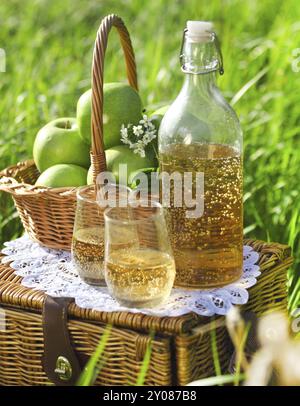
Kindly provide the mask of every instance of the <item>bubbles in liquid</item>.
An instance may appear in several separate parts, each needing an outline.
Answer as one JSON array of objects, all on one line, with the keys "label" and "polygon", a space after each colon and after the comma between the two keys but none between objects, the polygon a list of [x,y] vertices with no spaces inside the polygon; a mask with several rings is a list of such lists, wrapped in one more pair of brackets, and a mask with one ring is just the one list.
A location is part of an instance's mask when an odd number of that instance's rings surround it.
[{"label": "bubbles in liquid", "polygon": [[[72,258],[80,276],[84,281],[90,284],[95,285],[105,286],[104,267],[104,251],[105,247],[104,242],[104,227],[96,226],[97,227],[80,228],[74,233],[72,241]],[[118,226],[113,229],[110,233],[110,238],[114,242],[110,244],[111,249],[130,248],[137,244],[137,237],[133,230],[126,227]]]},{"label": "bubbles in liquid", "polygon": [[89,228],[79,229],[74,233],[72,241],[72,258],[76,268],[81,278],[89,284],[100,285],[105,285],[104,272],[104,230],[100,227],[91,227]]},{"label": "bubbles in liquid", "polygon": [[170,294],[175,277],[175,264],[173,258],[169,255],[154,249],[141,247],[127,250],[124,249],[115,251],[110,254],[106,262],[106,281],[110,292],[122,305],[133,307],[153,307],[163,302]]},{"label": "bubbles in liquid", "polygon": [[[178,144],[173,144],[160,155],[161,170],[170,174],[176,171],[182,174],[186,172],[204,172],[204,214],[198,218],[186,218],[186,207],[172,207],[167,210],[167,222],[176,264],[176,276],[175,285],[190,288],[208,288],[220,286],[230,283],[239,278],[242,271],[243,223],[242,200],[242,161],[240,155],[233,147],[217,144],[199,144],[195,143],[190,145]],[[171,205],[174,197],[174,189],[171,182]]]}]

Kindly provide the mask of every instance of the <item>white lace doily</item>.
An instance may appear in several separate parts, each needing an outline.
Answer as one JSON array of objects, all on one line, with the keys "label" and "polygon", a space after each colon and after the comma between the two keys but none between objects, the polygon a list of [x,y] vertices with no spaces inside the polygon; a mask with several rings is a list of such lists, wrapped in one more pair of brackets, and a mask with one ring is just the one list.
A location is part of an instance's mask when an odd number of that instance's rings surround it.
[{"label": "white lace doily", "polygon": [[13,241],[5,243],[5,248],[1,251],[5,255],[2,260],[3,264],[11,262],[10,266],[14,269],[16,274],[22,277],[22,285],[33,289],[45,291],[48,295],[58,297],[73,297],[78,307],[108,312],[121,311],[138,312],[158,316],[179,316],[190,312],[194,312],[202,316],[225,315],[234,304],[240,305],[247,303],[249,295],[247,289],[256,284],[256,278],[260,275],[259,266],[255,265],[260,255],[249,246],[244,246],[243,276],[238,281],[225,287],[203,291],[191,290],[173,289],[171,295],[165,304],[159,307],[151,309],[130,309],[123,307],[109,295],[107,288],[103,287],[94,287],[87,284],[80,279],[72,263],[70,253],[65,251],[45,248],[34,242],[26,235]]}]

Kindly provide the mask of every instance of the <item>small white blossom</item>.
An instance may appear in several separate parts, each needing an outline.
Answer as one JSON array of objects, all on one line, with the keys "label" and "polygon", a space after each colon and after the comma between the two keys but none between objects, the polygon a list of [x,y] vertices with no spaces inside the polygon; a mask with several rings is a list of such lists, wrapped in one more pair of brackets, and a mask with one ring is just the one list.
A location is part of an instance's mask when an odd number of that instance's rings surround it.
[{"label": "small white blossom", "polygon": [[137,125],[139,126],[133,126],[133,131],[134,135],[138,136],[143,134],[144,131],[142,125]]},{"label": "small white blossom", "polygon": [[128,136],[128,129],[123,125],[125,124],[122,124],[121,128],[120,132],[121,130],[121,135],[123,138],[127,138]]},{"label": "small white blossom", "polygon": [[138,148],[134,150],[135,155],[136,154],[139,154],[142,158],[145,157],[145,153],[144,149]]},{"label": "small white blossom", "polygon": [[151,143],[151,138],[149,133],[145,133],[147,134],[144,134],[143,138],[143,142],[145,143],[146,146],[150,141]]},{"label": "small white blossom", "polygon": [[144,114],[143,117],[143,119],[138,122],[142,125],[143,125],[147,126],[149,121],[149,120],[147,116],[147,115]]},{"label": "small white blossom", "polygon": [[150,130],[154,130],[155,129],[155,125],[150,121],[149,120],[148,126]]},{"label": "small white blossom", "polygon": [[121,134],[121,140],[124,144],[128,145],[130,149],[132,149],[134,153],[138,154],[142,157],[145,157],[145,149],[147,145],[151,143],[153,139],[155,139],[157,135],[155,126],[147,116],[148,115],[144,114],[142,119],[139,121],[138,125],[133,126],[132,124],[125,126],[122,124],[120,132]]},{"label": "small white blossom", "polygon": [[121,129],[120,133],[121,131],[121,140],[124,144],[128,144],[130,143],[128,131],[128,127],[127,129],[124,125],[122,125]]}]

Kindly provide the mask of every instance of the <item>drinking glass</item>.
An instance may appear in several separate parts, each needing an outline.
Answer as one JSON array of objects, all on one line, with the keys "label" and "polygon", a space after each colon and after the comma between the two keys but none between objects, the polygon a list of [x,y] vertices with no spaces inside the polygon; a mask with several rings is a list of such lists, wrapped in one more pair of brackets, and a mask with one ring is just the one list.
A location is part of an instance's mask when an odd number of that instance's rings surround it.
[{"label": "drinking glass", "polygon": [[127,307],[142,308],[157,306],[166,300],[170,294],[175,277],[175,265],[168,235],[162,207],[158,202],[152,201],[150,207],[146,201],[139,201],[139,205],[134,207],[130,206],[124,207],[107,208],[104,213],[105,227],[105,278],[110,294],[122,305]]},{"label": "drinking glass", "polygon": [[87,283],[92,285],[105,286],[104,269],[104,222],[103,213],[104,209],[97,204],[95,185],[90,186],[84,186],[78,189],[77,194],[77,202],[71,250],[72,254],[72,259],[80,277]]},{"label": "drinking glass", "polygon": [[[99,185],[84,186],[78,189],[77,194],[77,202],[72,243],[72,260],[81,278],[87,283],[92,285],[105,286],[104,269],[104,221],[103,212],[110,204],[110,198],[116,206],[124,204],[131,190],[125,186],[111,184]],[[116,198],[112,199],[113,196]]]}]

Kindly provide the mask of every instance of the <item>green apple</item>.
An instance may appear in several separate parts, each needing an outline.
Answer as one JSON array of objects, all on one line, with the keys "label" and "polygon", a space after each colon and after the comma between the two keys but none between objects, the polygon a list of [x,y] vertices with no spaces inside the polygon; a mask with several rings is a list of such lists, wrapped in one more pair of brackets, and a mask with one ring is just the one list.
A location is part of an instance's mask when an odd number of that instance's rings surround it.
[{"label": "green apple", "polygon": [[[103,95],[104,99],[103,118],[104,142],[105,149],[115,146],[120,144],[120,131],[122,124],[126,125],[131,124],[137,124],[142,117],[142,103],[139,94],[129,85],[122,83],[109,83],[104,84]],[[91,145],[91,98],[92,92],[91,89],[83,94],[79,99],[77,105],[77,120],[80,134],[83,140],[89,145]]]},{"label": "green apple", "polygon": [[141,174],[145,174],[147,176],[148,182],[148,187],[151,186],[151,176],[154,172],[158,177],[158,171],[156,167],[153,167],[149,168],[142,168],[132,172],[130,174],[128,177],[128,184],[130,185],[131,189],[135,189],[139,184],[139,177]]},{"label": "green apple", "polygon": [[117,182],[121,181],[119,180],[119,164],[127,164],[127,175],[128,177],[127,182],[128,184],[128,179],[132,179],[131,174],[143,168],[148,168],[155,167],[156,161],[151,157],[146,156],[144,158],[139,155],[134,153],[127,145],[120,145],[107,149],[105,152],[106,154],[107,170],[111,172],[115,177]]},{"label": "green apple", "polygon": [[80,136],[75,118],[60,118],[50,122],[46,125],[38,132],[34,142],[33,151],[34,162],[41,173],[51,166],[58,164],[73,164],[88,168],[90,164],[89,151],[89,147],[85,144]]},{"label": "green apple", "polygon": [[55,188],[62,187],[77,187],[81,186],[86,185],[87,173],[87,169],[84,168],[77,165],[67,164],[60,164],[49,167],[45,170],[39,177],[36,182],[36,186],[42,186]]}]

